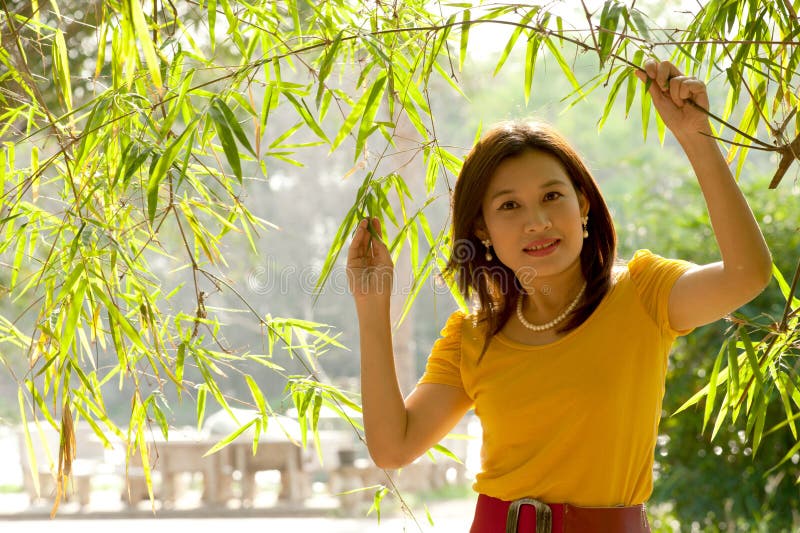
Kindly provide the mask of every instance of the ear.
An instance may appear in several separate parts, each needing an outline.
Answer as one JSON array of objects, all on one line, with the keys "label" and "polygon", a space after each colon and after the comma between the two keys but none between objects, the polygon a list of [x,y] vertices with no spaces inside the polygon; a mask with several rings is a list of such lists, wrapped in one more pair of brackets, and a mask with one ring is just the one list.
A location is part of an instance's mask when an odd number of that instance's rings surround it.
[{"label": "ear", "polygon": [[488,232],[485,226],[484,220],[480,215],[476,221],[475,220],[474,227],[474,233],[481,241],[485,240],[489,238]]},{"label": "ear", "polygon": [[581,191],[578,191],[577,194],[580,208],[581,216],[585,216],[589,215],[590,205],[589,201]]}]

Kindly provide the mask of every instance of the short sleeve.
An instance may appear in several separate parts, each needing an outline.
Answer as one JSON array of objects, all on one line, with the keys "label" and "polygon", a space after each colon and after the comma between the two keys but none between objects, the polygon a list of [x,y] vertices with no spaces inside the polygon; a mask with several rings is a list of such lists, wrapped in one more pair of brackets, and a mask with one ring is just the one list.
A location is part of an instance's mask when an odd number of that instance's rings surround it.
[{"label": "short sleeve", "polygon": [[441,332],[441,336],[434,344],[427,361],[425,371],[418,384],[431,383],[444,384],[464,388],[460,369],[462,328],[465,317],[464,312],[456,311],[450,316]]},{"label": "short sleeve", "polygon": [[675,282],[686,271],[694,265],[690,262],[663,258],[647,250],[638,250],[628,264],[628,268],[634,285],[644,308],[658,326],[674,336],[687,335],[691,330],[680,331],[672,329],[669,323],[668,306],[671,290]]}]

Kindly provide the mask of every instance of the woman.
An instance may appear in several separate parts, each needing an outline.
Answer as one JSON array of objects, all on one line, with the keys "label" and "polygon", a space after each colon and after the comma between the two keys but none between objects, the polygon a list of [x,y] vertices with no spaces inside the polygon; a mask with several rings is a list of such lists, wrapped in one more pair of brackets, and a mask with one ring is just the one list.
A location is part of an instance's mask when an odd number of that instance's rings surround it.
[{"label": "woman", "polygon": [[385,244],[369,236],[366,219],[359,224],[348,254],[349,277],[359,319],[361,352],[363,413],[368,447],[375,464],[389,469],[405,466],[445,436],[471,407],[483,426],[482,467],[474,485],[479,495],[471,532],[547,531],[649,531],[643,505],[652,491],[652,465],[669,349],[677,336],[723,317],[759,294],[770,280],[772,262],[765,241],[710,131],[706,85],[694,78],[683,76],[672,63],[647,61],[638,78],[651,83],[649,90],[660,116],[682,146],[700,182],[722,260],[705,266],[661,258],[643,249],[625,267],[614,269],[616,243],[612,220],[594,180],[573,149],[549,127],[516,123],[498,125],[482,138],[466,158],[453,195],[453,243],[457,243],[448,266],[466,297],[477,300],[477,310],[469,317],[458,311],[449,318],[429,358],[424,376],[406,400],[400,393],[394,368],[389,311],[393,266]]}]

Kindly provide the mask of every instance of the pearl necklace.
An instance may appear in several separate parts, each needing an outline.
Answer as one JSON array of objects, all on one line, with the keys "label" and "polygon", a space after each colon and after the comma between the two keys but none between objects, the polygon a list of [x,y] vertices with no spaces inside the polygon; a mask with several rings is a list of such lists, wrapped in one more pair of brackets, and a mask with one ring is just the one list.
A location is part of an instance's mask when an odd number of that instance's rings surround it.
[{"label": "pearl necklace", "polygon": [[541,332],[551,329],[562,321],[574,310],[581,298],[586,288],[586,284],[585,282],[575,298],[566,309],[554,319],[544,324],[538,325],[528,322],[525,318],[522,311],[523,297],[522,293],[518,299],[516,309],[518,317],[523,326],[533,331]]}]

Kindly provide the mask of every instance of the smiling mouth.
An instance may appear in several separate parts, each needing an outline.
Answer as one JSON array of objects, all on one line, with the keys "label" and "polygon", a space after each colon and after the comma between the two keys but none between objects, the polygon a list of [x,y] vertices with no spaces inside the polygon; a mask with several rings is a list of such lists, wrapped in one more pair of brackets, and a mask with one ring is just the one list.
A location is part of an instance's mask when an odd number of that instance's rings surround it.
[{"label": "smiling mouth", "polygon": [[546,250],[555,247],[560,241],[556,239],[546,243],[530,247],[523,248],[525,252],[533,252]]}]

